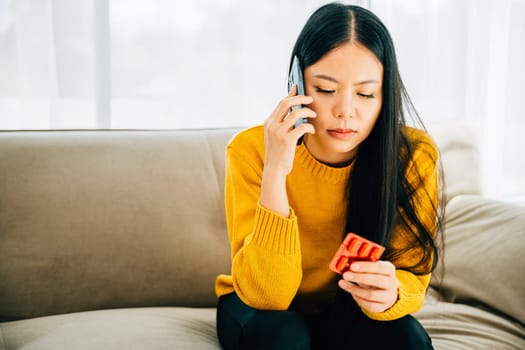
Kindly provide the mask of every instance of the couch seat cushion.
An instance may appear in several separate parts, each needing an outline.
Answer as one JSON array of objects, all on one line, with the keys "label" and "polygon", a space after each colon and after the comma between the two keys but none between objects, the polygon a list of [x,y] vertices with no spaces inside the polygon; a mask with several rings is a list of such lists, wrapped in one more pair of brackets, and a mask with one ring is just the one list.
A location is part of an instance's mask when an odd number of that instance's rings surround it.
[{"label": "couch seat cushion", "polygon": [[518,350],[525,349],[525,327],[519,323],[469,305],[430,301],[414,316],[420,321],[431,337],[433,345],[436,350],[468,350],[479,349],[494,350]]},{"label": "couch seat cushion", "polygon": [[0,334],[3,334],[3,340],[0,344],[0,350],[23,349],[27,350],[66,349],[135,349],[139,350],[148,349],[220,349],[216,335],[215,326],[215,308],[154,307],[150,308],[118,309],[83,312],[43,317],[19,321],[0,323]]}]

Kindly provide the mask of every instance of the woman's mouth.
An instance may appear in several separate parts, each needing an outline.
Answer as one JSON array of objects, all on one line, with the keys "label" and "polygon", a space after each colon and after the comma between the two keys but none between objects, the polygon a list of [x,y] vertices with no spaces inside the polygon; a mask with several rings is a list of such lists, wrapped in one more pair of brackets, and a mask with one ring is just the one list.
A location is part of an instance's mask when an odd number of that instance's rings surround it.
[{"label": "woman's mouth", "polygon": [[336,129],[329,129],[328,131],[329,135],[335,138],[342,140],[346,140],[352,137],[357,131],[353,129],[348,128],[342,129],[343,128],[338,128]]}]

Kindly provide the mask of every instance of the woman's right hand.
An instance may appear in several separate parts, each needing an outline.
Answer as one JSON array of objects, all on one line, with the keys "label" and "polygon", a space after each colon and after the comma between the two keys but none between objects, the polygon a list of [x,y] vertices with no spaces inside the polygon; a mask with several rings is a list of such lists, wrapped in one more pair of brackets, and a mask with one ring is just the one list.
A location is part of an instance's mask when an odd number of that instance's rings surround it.
[{"label": "woman's right hand", "polygon": [[281,100],[277,107],[266,121],[264,125],[265,133],[265,160],[264,165],[265,169],[271,169],[286,176],[291,172],[292,168],[296,145],[299,138],[306,133],[316,133],[313,125],[309,123],[302,123],[295,129],[294,125],[299,119],[306,118],[316,118],[316,113],[308,107],[300,108],[290,112],[292,107],[300,105],[306,105],[313,102],[313,98],[309,96],[296,95],[297,86],[294,84],[288,96]]},{"label": "woman's right hand", "polygon": [[264,124],[265,146],[265,157],[261,188],[260,201],[262,206],[288,218],[290,212],[286,188],[286,177],[292,170],[297,140],[306,133],[315,133],[315,129],[311,123],[303,123],[294,129],[294,125],[300,118],[316,118],[316,113],[312,110],[305,107],[290,112],[291,107],[313,103],[313,98],[309,96],[296,96],[297,87],[294,84],[288,96],[282,100]]}]

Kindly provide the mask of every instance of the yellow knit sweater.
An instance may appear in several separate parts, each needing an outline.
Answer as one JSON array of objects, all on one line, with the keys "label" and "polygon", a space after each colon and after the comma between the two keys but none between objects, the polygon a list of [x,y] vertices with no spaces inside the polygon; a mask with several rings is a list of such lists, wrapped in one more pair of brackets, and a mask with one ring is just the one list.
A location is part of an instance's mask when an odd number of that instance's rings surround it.
[{"label": "yellow knit sweater", "polygon": [[[219,296],[235,291],[244,303],[258,309],[287,310],[294,299],[313,304],[326,303],[335,292],[337,275],[328,268],[329,263],[340,244],[344,235],[346,210],[346,184],[352,169],[352,165],[340,168],[331,167],[317,161],[309,152],[304,144],[297,147],[293,168],[287,179],[287,190],[290,206],[290,217],[284,217],[262,207],[259,202],[264,156],[264,130],[261,125],[240,132],[229,143],[226,153],[225,201],[228,232],[231,247],[232,269],[230,275],[218,275],[214,288]],[[412,184],[420,180],[412,170],[417,166],[423,180],[417,188],[414,199],[419,203],[418,209],[425,219],[427,227],[433,227],[436,219],[428,208],[437,204],[437,178],[436,169],[437,149],[427,134],[417,129],[407,128],[406,133],[409,139],[418,141],[406,175]],[[371,318],[379,320],[392,320],[416,311],[422,306],[431,275],[418,276],[403,270],[397,270],[396,274],[399,281],[399,296],[397,302],[386,311],[379,313],[364,312]],[[405,246],[403,229],[396,226],[390,246],[394,249]],[[417,258],[417,253],[402,255],[403,263]],[[396,267],[400,261],[391,261]],[[426,191],[434,203],[429,200]]]}]

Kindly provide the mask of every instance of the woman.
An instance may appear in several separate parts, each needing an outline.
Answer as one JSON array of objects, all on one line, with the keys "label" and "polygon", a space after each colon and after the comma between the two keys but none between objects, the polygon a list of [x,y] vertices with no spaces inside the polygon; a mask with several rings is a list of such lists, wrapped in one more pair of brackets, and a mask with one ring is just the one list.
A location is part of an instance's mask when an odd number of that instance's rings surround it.
[{"label": "woman", "polygon": [[[309,348],[384,349],[432,349],[431,340],[419,322],[410,315],[422,306],[426,289],[438,258],[437,237],[441,215],[438,210],[439,187],[438,151],[426,132],[405,126],[404,114],[413,110],[399,75],[394,47],[387,29],[373,13],[360,7],[333,3],[321,7],[309,18],[294,47],[292,57],[297,56],[303,68],[305,95],[296,95],[296,86],[278,105],[264,125],[242,131],[232,139],[227,148],[225,201],[232,260],[232,275],[219,275],[216,282],[216,292],[218,296],[217,329],[220,342],[224,349],[305,349]],[[353,232],[387,247],[380,261],[355,261],[341,277],[327,268],[346,232]],[[300,118],[307,118],[309,122],[293,127]],[[304,134],[304,142],[297,147],[297,142]]]}]

